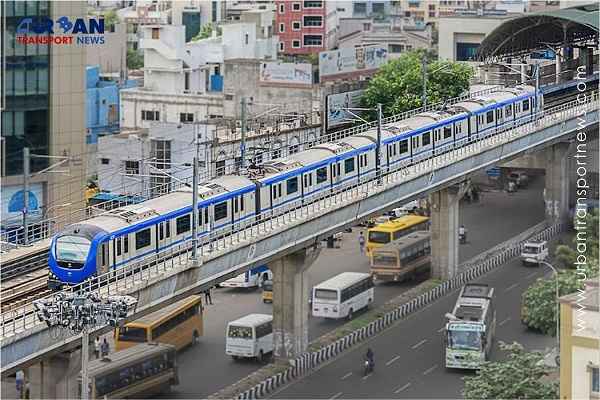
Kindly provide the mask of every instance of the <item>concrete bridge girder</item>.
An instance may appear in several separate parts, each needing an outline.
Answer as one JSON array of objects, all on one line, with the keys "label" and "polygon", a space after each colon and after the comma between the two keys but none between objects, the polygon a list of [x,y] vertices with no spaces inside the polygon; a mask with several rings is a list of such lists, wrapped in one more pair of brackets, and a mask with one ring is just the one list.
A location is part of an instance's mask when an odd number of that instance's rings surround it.
[{"label": "concrete bridge girder", "polygon": [[[214,284],[220,277],[231,276],[257,265],[262,265],[312,245],[321,239],[352,225],[355,221],[389,208],[401,201],[408,201],[464,180],[464,176],[483,168],[511,159],[528,150],[545,147],[565,138],[579,128],[574,114],[570,120],[552,125],[521,137],[511,136],[512,140],[500,145],[500,138],[489,139],[498,145],[481,151],[461,150],[452,164],[445,165],[430,163],[430,167],[435,167],[435,173],[417,168],[410,168],[414,172],[399,184],[352,203],[338,206],[328,211],[327,216],[294,222],[278,232],[274,230],[271,235],[254,243],[241,243],[236,247],[205,261],[202,267],[173,270],[137,283],[136,288],[121,294],[131,294],[138,297],[138,313],[136,317],[153,311]],[[2,339],[2,376],[28,365],[32,365],[48,355],[80,346],[79,338],[73,336],[58,338],[52,336],[47,328],[39,325],[28,331]],[[598,110],[588,111],[588,124],[598,123]],[[96,330],[95,334],[109,331],[109,327]]]}]

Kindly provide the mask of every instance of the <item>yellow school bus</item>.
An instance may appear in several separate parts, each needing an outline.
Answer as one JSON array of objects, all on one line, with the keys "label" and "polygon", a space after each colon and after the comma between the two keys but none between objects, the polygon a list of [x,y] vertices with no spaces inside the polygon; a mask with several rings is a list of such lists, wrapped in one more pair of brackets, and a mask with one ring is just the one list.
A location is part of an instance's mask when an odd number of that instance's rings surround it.
[{"label": "yellow school bus", "polygon": [[375,280],[400,282],[409,277],[411,278],[429,269],[431,252],[430,247],[430,232],[426,231],[417,231],[404,236],[387,244],[372,250],[370,258],[371,264],[371,275]]},{"label": "yellow school bus", "polygon": [[396,219],[380,224],[368,230],[366,246],[366,254],[370,257],[373,249],[382,246],[407,234],[416,231],[429,230],[429,218],[427,217],[415,215],[406,215]]},{"label": "yellow school bus", "polygon": [[115,330],[115,345],[117,352],[143,342],[155,342],[173,345],[178,351],[186,346],[195,344],[203,334],[203,310],[200,296],[193,295],[147,315],[137,320],[130,322]]}]

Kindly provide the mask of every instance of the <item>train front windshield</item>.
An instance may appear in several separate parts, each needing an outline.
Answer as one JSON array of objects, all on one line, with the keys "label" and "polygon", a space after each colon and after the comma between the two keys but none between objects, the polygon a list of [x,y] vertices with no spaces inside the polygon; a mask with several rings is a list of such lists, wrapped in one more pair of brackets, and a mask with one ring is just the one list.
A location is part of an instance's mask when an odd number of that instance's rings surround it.
[{"label": "train front windshield", "polygon": [[91,242],[85,238],[77,236],[61,236],[56,241],[56,260],[63,262],[76,264],[73,266],[79,268],[86,260],[91,246]]}]

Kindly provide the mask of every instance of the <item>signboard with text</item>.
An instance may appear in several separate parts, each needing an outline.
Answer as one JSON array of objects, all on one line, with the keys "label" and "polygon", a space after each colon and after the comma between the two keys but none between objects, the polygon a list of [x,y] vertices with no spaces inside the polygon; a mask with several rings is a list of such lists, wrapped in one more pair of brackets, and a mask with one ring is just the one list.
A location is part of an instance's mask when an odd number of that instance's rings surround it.
[{"label": "signboard with text", "polygon": [[360,107],[360,103],[364,90],[358,90],[354,91],[328,95],[326,102],[326,126],[328,130],[332,128],[350,123],[357,118],[353,114],[360,115],[360,111],[356,110],[348,110],[348,108],[355,108]]},{"label": "signboard with text", "polygon": [[312,65],[304,63],[291,63],[263,62],[260,67],[260,82],[263,84],[299,85],[308,86],[312,85]]},{"label": "signboard with text", "polygon": [[374,46],[341,48],[337,50],[321,52],[319,54],[319,72],[321,81],[323,81],[371,74],[387,61],[387,49],[376,45]]}]

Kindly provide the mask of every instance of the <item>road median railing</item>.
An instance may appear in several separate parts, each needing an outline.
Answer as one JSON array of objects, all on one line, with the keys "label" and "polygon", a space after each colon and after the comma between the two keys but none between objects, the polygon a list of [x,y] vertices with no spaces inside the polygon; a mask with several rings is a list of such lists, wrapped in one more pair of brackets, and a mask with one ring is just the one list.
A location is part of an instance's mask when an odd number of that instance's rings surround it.
[{"label": "road median railing", "polygon": [[[535,226],[519,235],[462,264],[463,271],[450,280],[443,281],[433,288],[429,289],[408,301],[385,313],[378,318],[317,350],[308,352],[295,359],[290,361],[290,365],[283,370],[264,379],[246,390],[226,388],[210,397],[214,399],[222,398],[255,399],[264,397],[286,384],[301,377],[361,342],[379,333],[396,322],[421,309],[431,303],[489,272],[495,268],[520,255],[526,240],[550,240],[566,228],[566,224],[560,223],[549,226],[545,222]],[[245,383],[256,382],[258,373],[254,373],[251,380]],[[245,380],[241,380],[231,387],[244,385]],[[279,369],[284,368],[278,365],[265,367]]]}]

